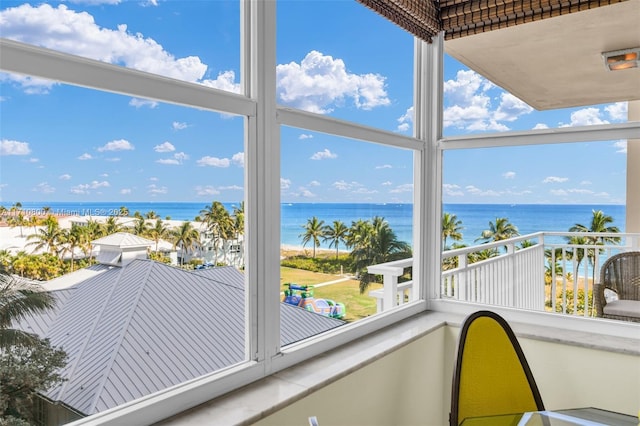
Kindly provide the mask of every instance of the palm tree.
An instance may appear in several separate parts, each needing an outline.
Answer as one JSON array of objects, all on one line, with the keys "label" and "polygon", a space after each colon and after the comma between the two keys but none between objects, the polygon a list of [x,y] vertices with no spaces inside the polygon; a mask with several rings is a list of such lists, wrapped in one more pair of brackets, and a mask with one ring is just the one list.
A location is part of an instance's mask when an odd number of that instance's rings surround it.
[{"label": "palm tree", "polygon": [[104,231],[106,235],[111,235],[122,231],[123,230],[123,226],[118,222],[116,217],[114,216],[109,216],[105,222],[104,223]]},{"label": "palm tree", "polygon": [[216,261],[218,257],[218,252],[220,245],[220,241],[224,239],[230,239],[232,234],[233,222],[225,206],[220,201],[215,201],[200,211],[200,215],[207,228],[208,232],[212,232]]},{"label": "palm tree", "polygon": [[333,221],[333,226],[329,225],[326,225],[323,230],[323,241],[329,241],[329,247],[336,247],[336,260],[339,256],[339,243],[341,242],[345,243],[349,230],[343,222],[338,220]]},{"label": "palm tree", "polygon": [[308,219],[307,223],[303,226],[304,232],[298,236],[302,238],[303,248],[308,242],[312,241],[313,245],[313,256],[315,259],[316,251],[316,247],[320,247],[320,240],[324,235],[324,221],[320,220],[315,216],[310,219]]},{"label": "palm tree", "polygon": [[23,237],[23,226],[28,225],[29,223],[24,214],[22,211],[18,211],[17,215],[9,219],[9,226],[14,227],[18,226],[20,229],[20,236]]},{"label": "palm tree", "polygon": [[145,218],[148,219],[156,219],[158,217],[156,212],[152,210],[150,210],[145,214]]},{"label": "palm tree", "polygon": [[463,237],[460,231],[464,228],[460,225],[462,225],[462,221],[458,219],[456,215],[444,212],[442,220],[442,228],[443,250],[447,250],[447,238],[450,238],[455,241],[461,241]]},{"label": "palm tree", "polygon": [[493,241],[499,241],[511,238],[520,235],[517,227],[509,222],[508,218],[496,218],[495,223],[490,221],[488,230],[483,230],[480,237],[475,240],[480,241],[486,242]]},{"label": "palm tree", "polygon": [[[606,214],[601,210],[592,210],[592,218],[589,228],[581,224],[576,224],[569,229],[570,232],[595,233],[619,233],[620,231],[618,227],[609,225],[614,221],[612,217]],[[571,237],[574,238],[584,238],[584,240],[579,240],[591,245],[605,245],[607,242],[615,244],[619,243],[622,239],[619,237],[607,236],[590,236],[586,235],[583,237]],[[592,279],[595,280],[595,269],[596,249],[587,249],[587,257],[589,261],[594,267],[592,273]],[[578,256],[581,260],[584,255],[584,252],[580,257],[580,253],[578,250]]]},{"label": "palm tree", "polygon": [[184,255],[192,251],[199,243],[200,234],[199,231],[192,226],[191,222],[185,221],[177,228],[170,233],[173,237],[174,241],[173,249],[180,247],[182,251],[181,256],[181,265],[184,265]]},{"label": "palm tree", "polygon": [[26,239],[34,239],[38,240],[29,244],[36,244],[35,250],[45,248],[50,254],[56,255],[58,250],[58,245],[63,235],[62,229],[60,227],[57,219],[50,214],[45,220],[43,228],[39,229],[37,233],[29,235]]},{"label": "palm tree", "polygon": [[34,344],[39,340],[37,336],[23,331],[11,328],[13,323],[34,314],[40,313],[53,307],[56,301],[50,293],[42,291],[39,286],[19,280],[9,274],[5,270],[0,270],[0,350],[5,350],[15,345],[30,345]]},{"label": "palm tree", "polygon": [[74,266],[75,252],[76,248],[81,248],[86,253],[85,247],[86,247],[88,241],[87,234],[87,228],[73,223],[72,226],[69,230],[63,230],[60,240],[62,247],[61,256],[65,253],[70,253],[71,257],[71,271],[74,271]]},{"label": "palm tree", "polygon": [[144,236],[148,232],[149,226],[147,223],[145,218],[141,216],[140,216],[138,217],[137,217],[134,223],[133,232],[135,235]]},{"label": "palm tree", "polygon": [[126,217],[129,216],[129,208],[125,206],[121,206],[119,209],[119,212],[120,216]]},{"label": "palm tree", "polygon": [[164,224],[162,220],[157,218],[154,226],[147,231],[148,236],[155,241],[155,252],[158,252],[158,248],[159,240],[166,238],[169,234],[169,229],[165,223]]},{"label": "palm tree", "polygon": [[[411,248],[409,244],[398,239],[395,233],[384,218],[375,216],[368,226],[356,221],[357,232],[365,232],[369,235],[362,235],[354,239],[358,241],[357,247],[351,252],[357,272],[365,269],[367,266],[406,258],[411,256]],[[364,293],[369,286],[371,277],[368,273],[362,273],[360,283],[360,294]]]}]

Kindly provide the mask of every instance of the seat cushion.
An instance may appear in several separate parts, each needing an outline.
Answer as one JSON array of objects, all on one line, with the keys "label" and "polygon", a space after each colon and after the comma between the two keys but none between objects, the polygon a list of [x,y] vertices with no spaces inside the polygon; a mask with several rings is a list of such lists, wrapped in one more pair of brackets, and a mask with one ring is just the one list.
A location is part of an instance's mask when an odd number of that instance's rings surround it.
[{"label": "seat cushion", "polygon": [[623,316],[640,318],[640,301],[632,300],[615,300],[606,304],[602,311],[606,315]]}]

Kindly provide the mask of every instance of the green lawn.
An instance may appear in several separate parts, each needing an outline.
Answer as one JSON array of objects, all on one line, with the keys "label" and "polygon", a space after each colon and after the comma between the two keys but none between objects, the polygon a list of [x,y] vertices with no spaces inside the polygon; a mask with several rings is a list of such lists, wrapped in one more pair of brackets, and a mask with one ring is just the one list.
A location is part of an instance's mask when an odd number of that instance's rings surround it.
[{"label": "green lawn", "polygon": [[[371,315],[376,313],[376,299],[368,296],[368,292],[372,290],[382,288],[382,284],[373,283],[364,294],[360,294],[358,280],[349,280],[344,282],[328,285],[314,289],[314,297],[329,299],[346,304],[345,305],[347,313],[344,319],[347,321],[354,321]],[[282,267],[281,270],[281,292],[285,289],[284,283],[296,283],[302,285],[314,285],[342,278],[338,275],[323,274],[304,270]]]}]

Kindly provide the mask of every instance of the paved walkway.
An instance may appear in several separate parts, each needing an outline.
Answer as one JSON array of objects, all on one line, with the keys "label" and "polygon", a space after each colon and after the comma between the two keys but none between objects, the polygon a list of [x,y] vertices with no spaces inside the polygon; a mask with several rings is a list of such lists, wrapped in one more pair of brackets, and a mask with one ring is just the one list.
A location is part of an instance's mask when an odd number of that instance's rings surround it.
[{"label": "paved walkway", "polygon": [[351,280],[355,279],[351,277],[345,277],[343,278],[342,278],[326,282],[317,284],[313,284],[313,287],[316,288],[334,284]]}]

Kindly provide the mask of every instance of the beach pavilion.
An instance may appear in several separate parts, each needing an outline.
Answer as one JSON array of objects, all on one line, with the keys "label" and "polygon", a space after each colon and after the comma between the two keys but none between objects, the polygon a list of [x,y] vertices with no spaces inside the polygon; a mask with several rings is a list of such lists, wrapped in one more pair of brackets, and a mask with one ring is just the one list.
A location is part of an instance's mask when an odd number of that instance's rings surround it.
[{"label": "beach pavilion", "polygon": [[[51,79],[79,86],[245,117],[246,233],[246,294],[245,355],[242,362],[80,420],[74,424],[305,424],[309,416],[317,416],[321,424],[365,424],[370,425],[447,424],[456,342],[460,324],[467,314],[489,306],[509,320],[522,344],[548,410],[591,406],[636,416],[640,399],[640,329],[637,324],[605,319],[562,315],[511,306],[448,299],[442,291],[441,257],[442,157],[448,150],[622,140],[627,140],[627,239],[637,248],[640,226],[640,69],[634,55],[640,45],[640,0],[615,1],[529,2],[450,1],[432,2],[392,0],[362,1],[414,34],[414,137],[407,136],[277,105],[275,85],[277,2],[262,2],[242,1],[242,94],[231,93],[5,39],[0,40],[0,68],[4,71]],[[280,344],[279,284],[280,127],[290,126],[414,151],[414,209],[413,288],[409,302],[367,319],[283,348]],[[537,109],[628,101],[628,122],[446,138],[442,137],[443,56],[445,52]]]}]

